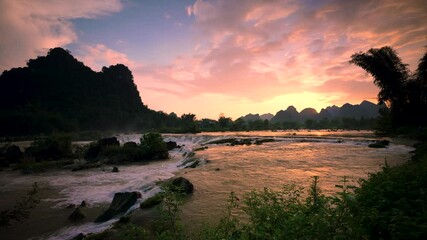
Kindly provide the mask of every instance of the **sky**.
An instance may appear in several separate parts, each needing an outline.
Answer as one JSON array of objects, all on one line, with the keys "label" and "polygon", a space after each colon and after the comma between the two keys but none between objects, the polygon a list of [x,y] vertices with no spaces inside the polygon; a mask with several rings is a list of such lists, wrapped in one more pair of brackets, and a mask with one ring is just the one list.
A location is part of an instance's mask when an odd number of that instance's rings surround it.
[{"label": "sky", "polygon": [[97,72],[103,67],[123,63],[131,70],[143,103],[152,109],[176,114],[195,113],[198,119],[207,118],[217,119],[221,114],[234,119],[249,113],[275,113],[292,105],[300,111],[305,108],[312,107],[319,111],[326,106],[348,103],[357,104],[364,100],[375,102],[378,90],[371,77],[361,69],[348,63],[352,54],[384,46],[392,46],[411,70],[415,70],[427,44],[427,0],[203,0],[4,0],[0,0],[0,72],[15,67],[24,67],[27,60],[47,53],[50,48],[62,47],[70,50],[75,57]]}]

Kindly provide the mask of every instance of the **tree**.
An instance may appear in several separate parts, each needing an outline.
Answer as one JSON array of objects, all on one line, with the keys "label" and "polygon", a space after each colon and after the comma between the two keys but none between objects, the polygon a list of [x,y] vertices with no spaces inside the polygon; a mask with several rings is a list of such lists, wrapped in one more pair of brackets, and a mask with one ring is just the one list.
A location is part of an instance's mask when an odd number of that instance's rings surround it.
[{"label": "tree", "polygon": [[388,46],[377,49],[373,48],[364,53],[360,52],[352,55],[350,62],[362,68],[374,77],[374,82],[380,89],[378,99],[380,103],[386,103],[390,110],[391,123],[394,128],[405,126],[417,126],[426,125],[426,118],[424,112],[427,106],[426,96],[427,92],[426,86],[427,58],[427,51],[421,59],[416,73],[411,74],[406,64],[402,63],[395,50]]}]

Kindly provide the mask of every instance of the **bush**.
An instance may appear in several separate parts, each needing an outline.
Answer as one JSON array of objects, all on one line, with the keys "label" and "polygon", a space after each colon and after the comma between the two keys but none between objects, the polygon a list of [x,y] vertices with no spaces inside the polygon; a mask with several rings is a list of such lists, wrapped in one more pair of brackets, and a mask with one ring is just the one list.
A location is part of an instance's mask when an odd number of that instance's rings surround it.
[{"label": "bush", "polygon": [[143,150],[144,154],[144,157],[148,159],[166,159],[169,157],[168,152],[167,146],[163,139],[163,137],[158,133],[148,133],[143,135],[141,139],[141,143],[140,145]]},{"label": "bush", "polygon": [[45,138],[35,140],[31,145],[26,151],[26,154],[35,157],[36,161],[47,160],[56,160],[61,158],[70,157],[73,155],[72,150],[71,139],[68,135],[56,134]]},{"label": "bush", "polygon": [[[302,196],[302,188],[294,185],[285,185],[281,191],[274,191],[266,188],[260,191],[253,191],[245,195],[239,206],[240,199],[233,193],[230,196],[229,205],[226,216],[220,221],[219,225],[213,228],[206,228],[202,234],[202,239],[326,239],[363,239],[363,231],[350,210],[354,199],[351,186],[348,186],[346,178],[343,179],[343,185],[336,185],[342,190],[334,196],[330,197],[321,194],[318,184],[318,178],[315,177],[309,190],[308,195],[305,199]],[[232,215],[233,208],[243,210],[244,214],[248,216],[248,221],[242,224],[238,218]]]},{"label": "bush", "polygon": [[418,147],[416,153],[411,161],[401,166],[393,167],[384,167],[383,171],[370,175],[368,179],[361,182],[361,188],[356,190],[356,199],[355,212],[367,231],[371,239],[427,239],[427,152],[427,143]]}]

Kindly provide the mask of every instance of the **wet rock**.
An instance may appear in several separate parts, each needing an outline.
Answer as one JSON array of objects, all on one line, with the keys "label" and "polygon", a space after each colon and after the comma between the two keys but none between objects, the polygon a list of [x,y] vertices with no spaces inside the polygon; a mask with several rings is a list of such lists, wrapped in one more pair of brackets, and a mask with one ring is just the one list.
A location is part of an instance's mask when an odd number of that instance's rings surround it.
[{"label": "wet rock", "polygon": [[80,205],[80,207],[86,207],[87,205],[86,201],[84,200],[83,200]]},{"label": "wet rock", "polygon": [[176,142],[170,141],[166,142],[165,141],[168,151],[174,149],[178,147]]},{"label": "wet rock", "polygon": [[373,148],[385,148],[389,145],[390,141],[386,140],[379,140],[374,143],[368,145],[368,147]]},{"label": "wet rock", "polygon": [[150,208],[159,204],[163,201],[163,199],[160,193],[157,194],[147,199],[140,204],[140,208],[143,209],[145,209]]},{"label": "wet rock", "polygon": [[138,147],[137,143],[133,142],[126,142],[125,144],[124,142],[123,148],[134,148]]},{"label": "wet rock", "polygon": [[120,144],[116,137],[111,137],[109,138],[105,138],[98,140],[98,144],[102,147],[111,146],[120,146]]},{"label": "wet rock", "polygon": [[195,168],[200,164],[200,160],[196,160],[194,161],[190,164],[184,168]]},{"label": "wet rock", "polygon": [[115,173],[119,172],[119,171],[118,167],[113,167],[112,172]]},{"label": "wet rock", "polygon": [[254,143],[257,145],[260,145],[264,143],[271,142],[275,142],[275,140],[271,138],[266,138],[268,139],[256,139]]},{"label": "wet rock", "polygon": [[8,164],[15,163],[16,163],[22,158],[24,154],[23,153],[18,146],[11,144],[13,145],[8,146],[3,150],[5,151],[1,153],[2,157],[5,159]]},{"label": "wet rock", "polygon": [[208,146],[205,146],[203,147],[196,148],[192,151],[196,152],[197,151],[202,151],[208,149]]},{"label": "wet rock", "polygon": [[105,138],[101,139],[94,143],[91,143],[86,153],[84,158],[90,160],[96,159],[101,151],[107,147],[112,146],[120,146],[120,144],[116,137],[111,137],[109,138]]},{"label": "wet rock", "polygon": [[183,177],[180,177],[173,179],[170,184],[171,190],[175,192],[181,193],[187,195],[192,193],[194,188],[192,183],[187,179]]},{"label": "wet rock", "polygon": [[217,171],[220,171],[220,168],[216,168],[213,170]]},{"label": "wet rock", "polygon": [[139,195],[138,192],[118,192],[120,193],[115,193],[113,200],[109,207],[106,211],[96,218],[95,222],[104,222],[109,220],[118,215],[126,212],[129,208],[135,204]]},{"label": "wet rock", "polygon": [[83,233],[79,233],[79,234],[72,238],[71,240],[84,240],[85,239],[85,235]]},{"label": "wet rock", "polygon": [[70,209],[72,209],[76,207],[76,205],[74,204],[70,204],[65,208]]},{"label": "wet rock", "polygon": [[85,216],[81,211],[79,207],[77,207],[68,218],[71,221],[79,221],[85,218]]}]

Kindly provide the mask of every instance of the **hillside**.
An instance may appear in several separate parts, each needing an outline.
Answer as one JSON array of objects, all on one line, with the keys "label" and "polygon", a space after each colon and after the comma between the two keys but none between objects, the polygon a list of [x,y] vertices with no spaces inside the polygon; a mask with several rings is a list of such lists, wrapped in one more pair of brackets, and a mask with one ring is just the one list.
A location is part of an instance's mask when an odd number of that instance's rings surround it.
[{"label": "hillside", "polygon": [[119,64],[108,67],[103,67],[101,72],[95,72],[73,57],[70,52],[61,48],[54,48],[49,51],[47,55],[29,60],[25,68],[15,68],[3,72],[0,78],[0,135],[26,135],[44,133],[49,133],[55,131],[108,130],[133,130],[147,127],[147,120],[151,117],[152,113],[142,102],[138,91],[134,83],[132,73],[126,66]]}]

